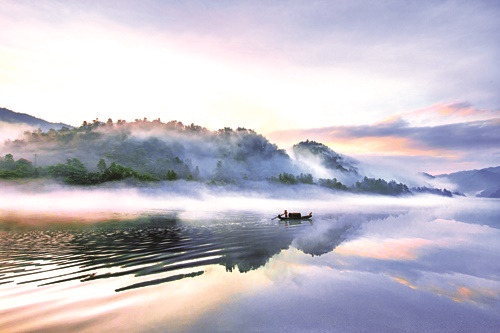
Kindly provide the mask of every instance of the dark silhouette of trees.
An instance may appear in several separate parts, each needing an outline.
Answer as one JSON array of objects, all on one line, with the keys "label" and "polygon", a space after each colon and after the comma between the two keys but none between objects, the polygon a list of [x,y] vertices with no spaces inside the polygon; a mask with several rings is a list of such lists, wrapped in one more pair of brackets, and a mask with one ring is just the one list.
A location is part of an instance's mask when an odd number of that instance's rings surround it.
[{"label": "dark silhouette of trees", "polygon": [[300,175],[296,176],[292,174],[284,172],[280,173],[278,177],[271,177],[270,180],[274,182],[291,185],[300,184],[308,184],[313,185],[314,183],[312,174],[308,173],[307,174],[301,173]]},{"label": "dark silhouette of trees", "polygon": [[411,193],[407,186],[401,183],[397,183],[392,180],[389,182],[379,178],[379,179],[364,177],[362,181],[356,182],[354,189],[355,192],[365,192],[381,194],[388,195],[394,195],[409,194]]},{"label": "dark silhouette of trees", "polygon": [[332,189],[344,191],[348,191],[349,189],[347,186],[336,180],[338,179],[334,178],[332,179],[319,179],[318,181],[318,185],[324,187]]},{"label": "dark silhouette of trees", "polygon": [[423,193],[432,194],[449,197],[452,197],[453,195],[450,190],[445,189],[441,189],[425,187],[414,187],[416,188],[412,188],[412,192],[419,193]]},{"label": "dark silhouette of trees", "polygon": [[173,181],[178,179],[178,176],[176,172],[172,170],[168,170],[167,172],[166,179],[170,181]]}]

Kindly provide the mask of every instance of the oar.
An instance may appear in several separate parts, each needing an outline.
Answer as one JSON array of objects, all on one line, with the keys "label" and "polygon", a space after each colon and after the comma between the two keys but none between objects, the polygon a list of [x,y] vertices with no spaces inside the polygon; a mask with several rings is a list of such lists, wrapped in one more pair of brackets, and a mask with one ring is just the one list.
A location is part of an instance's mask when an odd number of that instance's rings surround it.
[{"label": "oar", "polygon": [[279,215],[275,217],[270,220],[273,220],[279,217]]}]

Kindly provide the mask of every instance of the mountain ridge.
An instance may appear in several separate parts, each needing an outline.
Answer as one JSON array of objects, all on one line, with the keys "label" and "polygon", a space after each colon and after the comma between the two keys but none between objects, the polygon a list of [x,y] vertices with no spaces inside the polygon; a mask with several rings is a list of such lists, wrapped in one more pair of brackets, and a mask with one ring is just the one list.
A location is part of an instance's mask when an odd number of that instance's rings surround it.
[{"label": "mountain ridge", "polygon": [[481,169],[465,170],[447,174],[436,175],[435,178],[447,180],[457,185],[457,190],[468,195],[483,197],[500,198],[500,166],[490,167]]},{"label": "mountain ridge", "polygon": [[43,131],[47,131],[51,129],[60,129],[64,127],[71,128],[74,127],[63,123],[53,123],[24,113],[20,113],[10,110],[6,108],[0,107],[0,121],[13,124],[25,124],[34,127],[42,129]]}]

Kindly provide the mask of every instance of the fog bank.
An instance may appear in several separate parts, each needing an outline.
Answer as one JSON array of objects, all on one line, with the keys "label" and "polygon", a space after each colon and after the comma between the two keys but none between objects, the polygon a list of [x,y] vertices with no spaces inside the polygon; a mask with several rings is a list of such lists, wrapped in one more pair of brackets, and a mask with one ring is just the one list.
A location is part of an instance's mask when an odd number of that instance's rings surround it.
[{"label": "fog bank", "polygon": [[92,222],[113,219],[126,219],[143,214],[166,212],[187,213],[192,216],[204,215],[208,214],[212,216],[225,212],[238,211],[249,212],[271,218],[284,210],[300,212],[306,214],[312,211],[317,219],[324,213],[351,213],[359,211],[364,213],[377,212],[382,206],[387,213],[404,211],[411,207],[425,208],[430,207],[446,209],[446,207],[458,205],[480,205],[483,201],[479,199],[453,198],[421,195],[404,197],[395,197],[353,194],[342,192],[335,192],[315,186],[308,185],[282,186],[272,186],[264,182],[257,182],[245,190],[229,186],[212,186],[200,183],[183,181],[167,182],[159,182],[153,187],[131,187],[119,182],[108,186],[73,187],[61,185],[51,182],[40,181],[21,184],[9,182],[2,182],[3,191],[0,195],[0,220],[28,220],[85,221]]}]

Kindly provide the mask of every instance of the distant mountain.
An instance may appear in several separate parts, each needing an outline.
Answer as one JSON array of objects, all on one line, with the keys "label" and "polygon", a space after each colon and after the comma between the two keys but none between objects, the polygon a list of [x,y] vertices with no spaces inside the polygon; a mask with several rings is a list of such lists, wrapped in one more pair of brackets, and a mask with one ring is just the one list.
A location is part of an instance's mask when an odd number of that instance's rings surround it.
[{"label": "distant mountain", "polygon": [[422,176],[426,179],[433,179],[436,177],[434,176],[433,176],[425,172],[421,172],[418,174]]},{"label": "distant mountain", "polygon": [[0,108],[0,121],[15,124],[25,124],[34,127],[39,128],[45,131],[52,129],[58,130],[64,127],[72,128],[72,126],[61,123],[54,123],[48,122],[42,119],[34,117],[30,115],[22,113],[18,113],[5,108]]},{"label": "distant mountain", "polygon": [[437,175],[436,178],[446,179],[451,182],[457,185],[457,190],[461,192],[469,195],[481,197],[500,198],[500,166],[476,170],[463,171],[447,174]]}]

